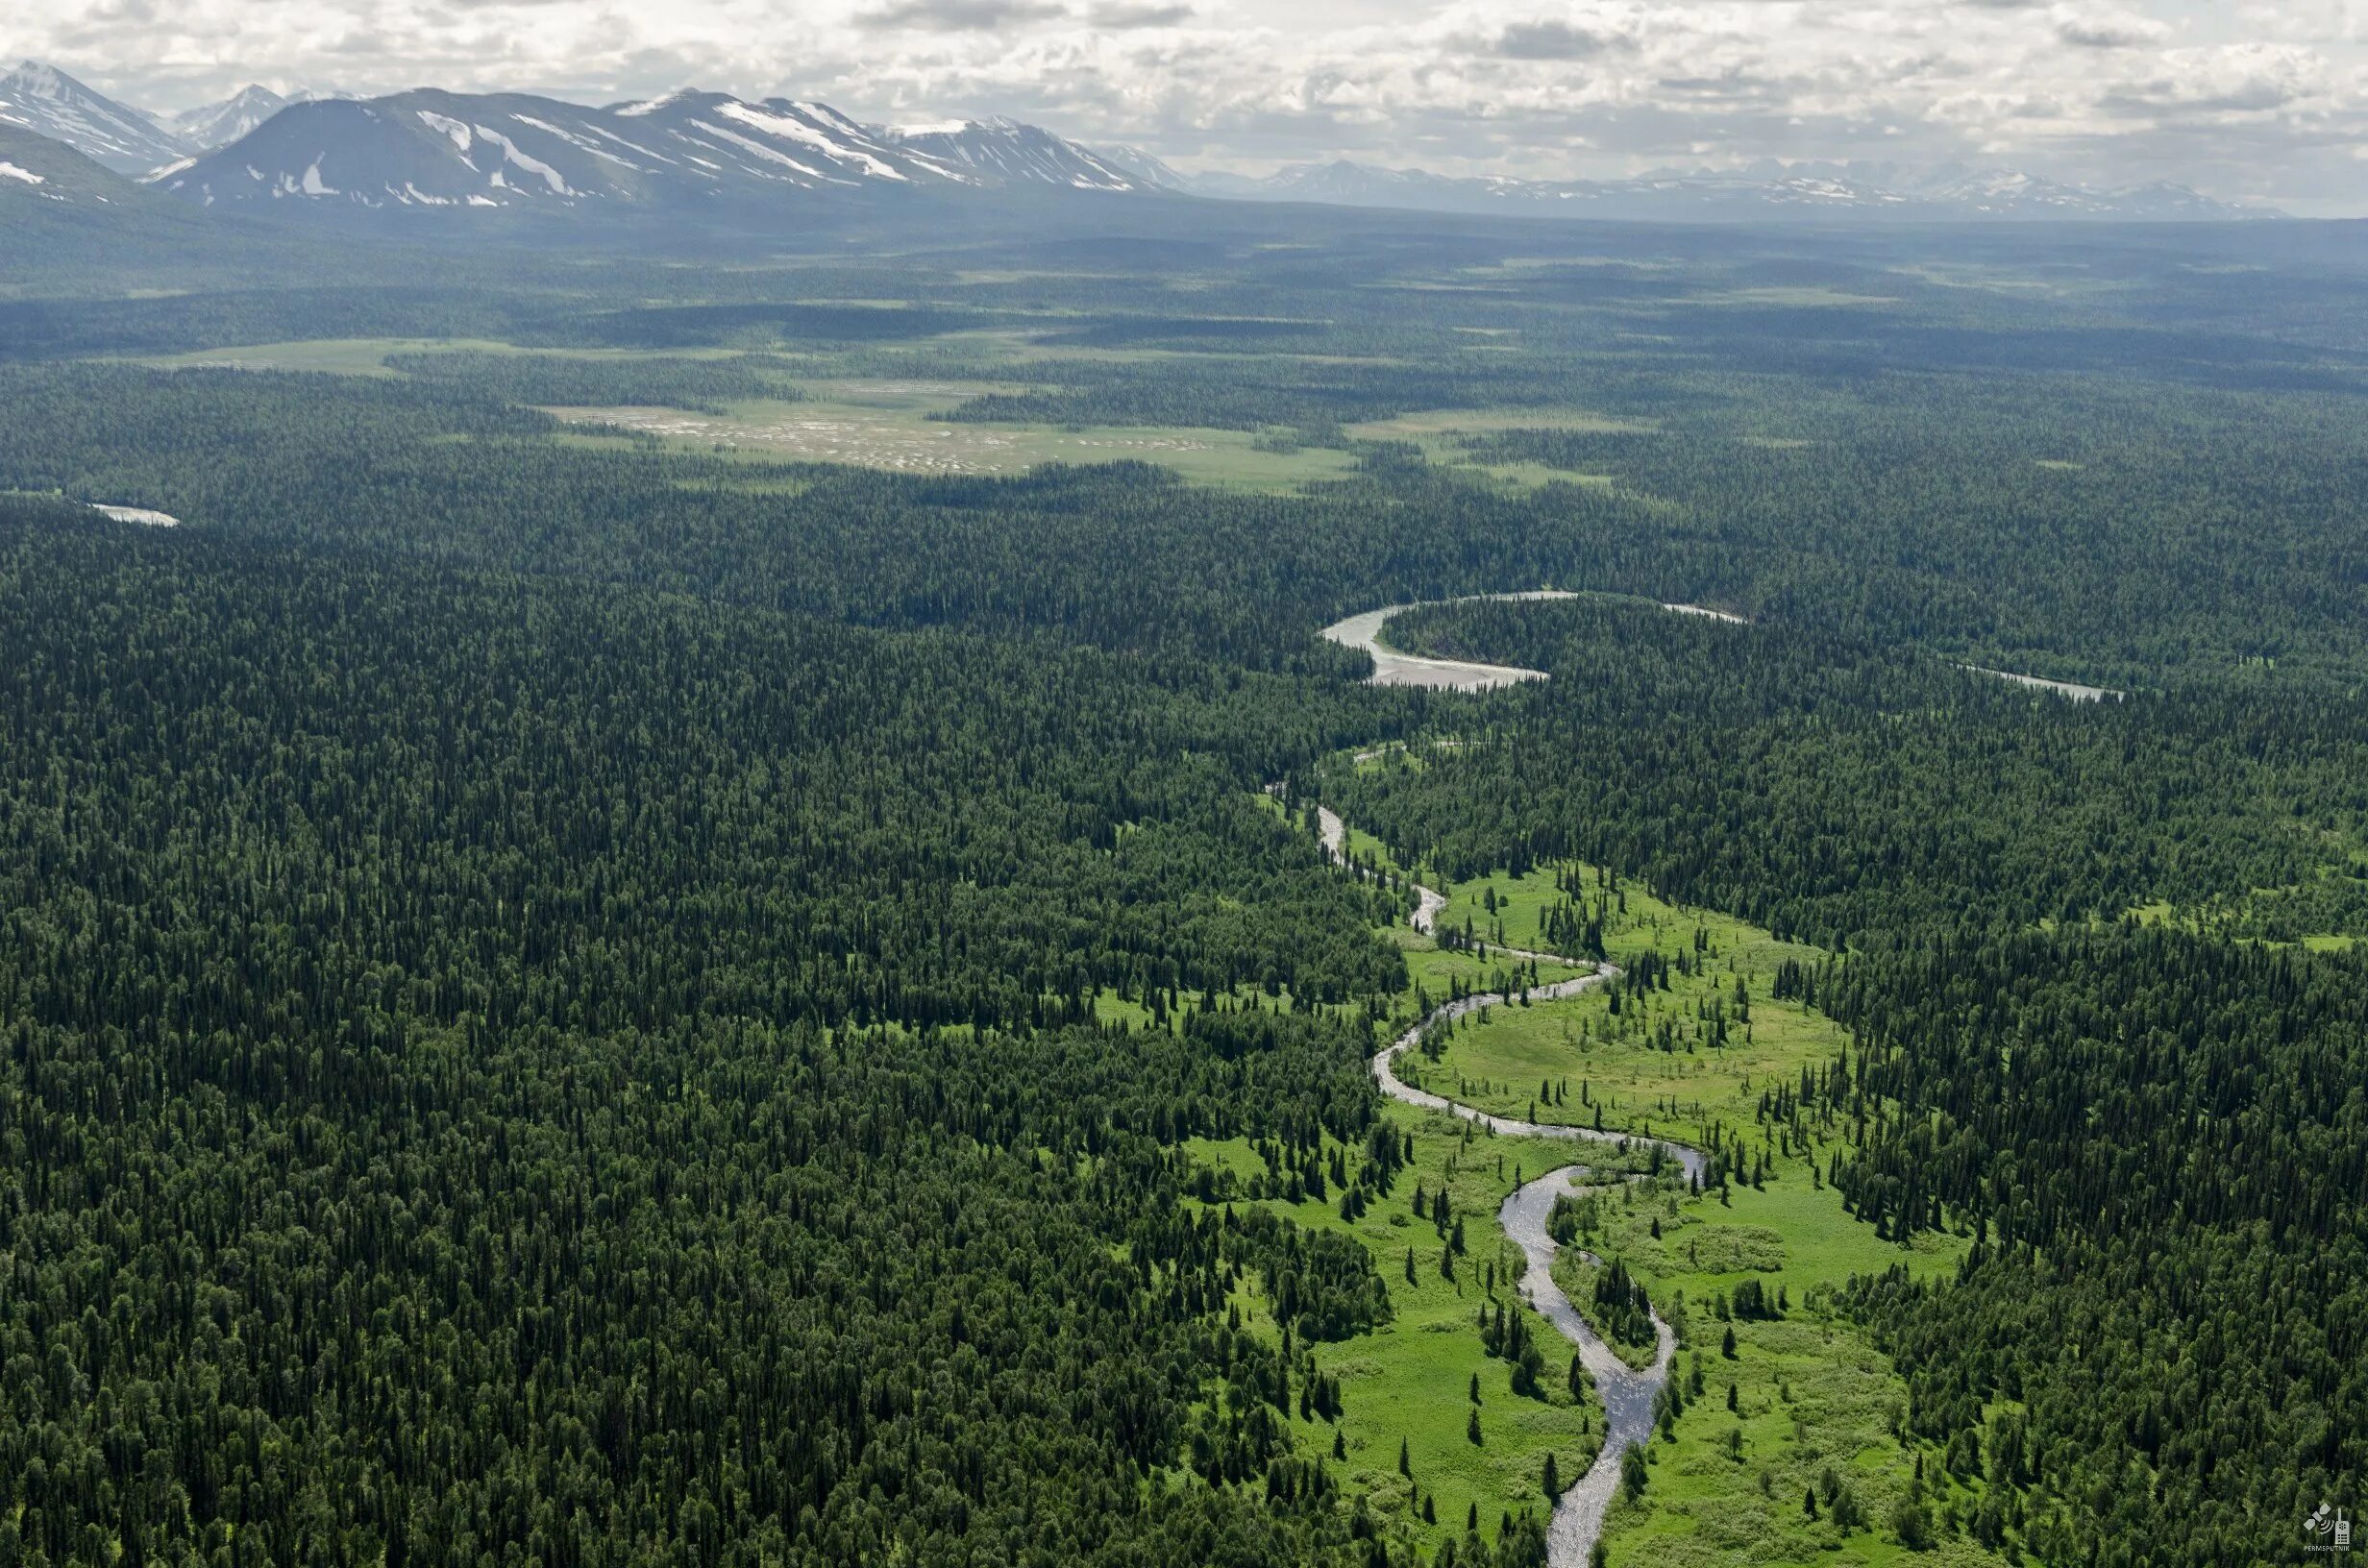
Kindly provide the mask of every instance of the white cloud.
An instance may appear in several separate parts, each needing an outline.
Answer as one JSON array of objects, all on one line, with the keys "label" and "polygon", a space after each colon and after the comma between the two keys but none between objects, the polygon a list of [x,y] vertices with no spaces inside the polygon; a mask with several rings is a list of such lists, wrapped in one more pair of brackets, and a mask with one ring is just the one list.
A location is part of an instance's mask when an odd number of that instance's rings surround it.
[{"label": "white cloud", "polygon": [[2368,31],[2357,0],[102,0],[83,8],[0,0],[13,45],[140,103],[183,108],[252,80],[381,92],[417,85],[534,90],[602,102],[693,82],[746,93],[819,96],[859,115],[999,110],[1041,119],[1073,135],[1134,141],[1184,161],[1249,166],[1325,156],[1542,175],[1619,174],[1665,162],[1733,163],[1764,156],[2014,161],[2050,173],[2101,181],[2181,178],[2221,193],[2339,199],[2357,185],[2355,147],[2368,131]]},{"label": "white cloud", "polygon": [[2076,48],[2100,49],[2126,49],[2161,43],[2171,31],[2164,23],[2123,6],[2058,5],[2050,13],[2058,39]]}]

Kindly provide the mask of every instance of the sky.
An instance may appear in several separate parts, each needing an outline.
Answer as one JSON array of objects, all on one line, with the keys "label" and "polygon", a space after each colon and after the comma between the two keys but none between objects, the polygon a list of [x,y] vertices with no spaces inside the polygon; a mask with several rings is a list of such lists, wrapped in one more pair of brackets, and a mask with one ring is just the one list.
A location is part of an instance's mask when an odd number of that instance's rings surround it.
[{"label": "sky", "polygon": [[1005,112],[1088,142],[1135,144],[1189,170],[1264,171],[1287,162],[1342,158],[1448,173],[1611,178],[1660,168],[1743,167],[1760,159],[2003,166],[2108,185],[2167,180],[2306,214],[2368,214],[2368,0],[0,0],[0,49],[48,61],[130,103],[172,110],[220,97],[248,82],[375,93],[417,86],[533,91],[597,104],[694,85],[746,95],[815,98],[867,120]]}]

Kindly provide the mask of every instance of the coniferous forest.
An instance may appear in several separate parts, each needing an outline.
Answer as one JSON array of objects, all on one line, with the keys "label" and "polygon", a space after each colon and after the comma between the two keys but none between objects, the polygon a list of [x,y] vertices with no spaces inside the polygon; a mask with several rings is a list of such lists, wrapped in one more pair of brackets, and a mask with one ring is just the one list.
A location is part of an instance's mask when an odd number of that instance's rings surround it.
[{"label": "coniferous forest", "polygon": [[[2368,1502],[2368,377],[2353,265],[2200,234],[1825,235],[1246,213],[1150,230],[737,258],[361,256],[337,282],[124,257],[66,283],[33,270],[0,313],[0,1564],[1542,1565],[1553,1504],[1605,1445],[1606,1389],[1519,1293],[1497,1206],[1553,1153],[1385,1098],[1371,1059],[1437,1003],[1497,992],[1514,1017],[1606,954],[1625,967],[1507,1104],[1597,1128],[1621,1010],[1705,986],[1672,1072],[1711,1073],[1729,1041],[1815,1041],[1742,1086],[1757,1114],[1702,1139],[1677,1089],[1651,1125],[1712,1152],[1692,1180],[1639,1156],[1627,1197],[1553,1204],[1556,1239],[1602,1255],[1578,1308],[1634,1357],[1669,1326],[1676,1360],[1601,1539],[1606,1562],[1797,1560],[1669,1531],[1742,1498],[1830,1533],[1818,1558],[2160,1567],[2304,1561],[2311,1508]],[[1773,1175],[1851,1247],[1846,1282],[1812,1289],[1755,1235],[1712,1271],[1696,1220]],[[1371,658],[1319,632],[1355,612],[1415,602],[1383,634],[1399,650],[1546,674],[1482,693],[1367,684]],[[1835,1344],[1866,1346],[1863,1441],[1831,1442],[1812,1382]],[[2117,285],[2072,295],[1919,282],[1940,252],[1999,281],[2074,262]],[[1450,1018],[1403,1066],[1443,1094],[1484,1077]],[[1777,1409],[1728,1374],[1797,1329]],[[1717,1299],[1658,1284],[1685,1235]],[[1418,879],[1464,922],[1416,937]],[[1618,945],[1648,908],[1667,917],[1668,951]],[[1354,825],[1342,867],[1319,838],[1319,803]]]}]

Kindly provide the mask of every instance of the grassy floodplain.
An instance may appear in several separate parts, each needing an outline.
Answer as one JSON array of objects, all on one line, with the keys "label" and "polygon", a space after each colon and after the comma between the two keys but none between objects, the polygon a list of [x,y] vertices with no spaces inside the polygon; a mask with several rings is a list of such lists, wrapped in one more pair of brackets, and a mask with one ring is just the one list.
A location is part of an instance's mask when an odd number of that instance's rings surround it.
[{"label": "grassy floodplain", "polygon": [[[1506,1514],[1528,1508],[1542,1518],[1550,1508],[1541,1484],[1549,1453],[1566,1482],[1582,1474],[1600,1445],[1604,1415],[1591,1389],[1569,1391],[1570,1347],[1522,1303],[1516,1286],[1518,1254],[1496,1226],[1496,1209],[1521,1181],[1570,1161],[1569,1149],[1549,1141],[1493,1137],[1444,1115],[1392,1104],[1385,1117],[1415,1151],[1389,1192],[1352,1222],[1326,1199],[1264,1200],[1306,1228],[1348,1233],[1368,1248],[1390,1290],[1393,1320],[1369,1335],[1316,1348],[1317,1365],[1342,1384],[1338,1471],[1399,1537],[1433,1548],[1476,1517],[1484,1539],[1495,1539]],[[1477,1314],[1500,1306],[1524,1318],[1547,1357],[1542,1397],[1521,1397],[1511,1388],[1511,1363],[1489,1355],[1478,1335]],[[1193,1151],[1204,1164],[1245,1179],[1265,1167],[1246,1142],[1198,1142]],[[1304,1453],[1332,1454],[1331,1426],[1302,1420],[1298,1434]],[[1276,1334],[1260,1292],[1241,1293],[1246,1322]],[[1443,1239],[1430,1214],[1443,1189],[1450,1206],[1449,1238]],[[1468,1421],[1476,1409],[1482,1440],[1472,1442]],[[1463,1225],[1463,1252],[1452,1251],[1457,1220]],[[1413,1211],[1418,1185],[1426,1213]]]},{"label": "grassy floodplain", "polygon": [[[1428,1552],[1476,1520],[1484,1539],[1494,1540],[1508,1515],[1527,1508],[1542,1518],[1551,1509],[1542,1484],[1549,1453],[1566,1483],[1583,1474],[1602,1443],[1603,1413],[1590,1387],[1569,1385],[1570,1346],[1524,1304],[1516,1287],[1520,1255],[1497,1227],[1496,1212],[1517,1186],[1573,1159],[1566,1142],[1500,1137],[1443,1114],[1388,1101],[1383,1117],[1414,1152],[1390,1188],[1355,1220],[1340,1213],[1337,1194],[1256,1198],[1305,1227],[1345,1233],[1366,1246],[1390,1291],[1393,1320],[1372,1334],[1316,1347],[1317,1365],[1343,1387],[1337,1465],[1352,1493],[1363,1493],[1387,1530]],[[1449,950],[1402,926],[1386,933],[1405,952],[1411,984],[1395,999],[1384,1031],[1394,1033],[1413,1022],[1425,999],[1504,986],[1516,971],[1504,962]],[[1542,1398],[1514,1393],[1509,1361],[1490,1356],[1479,1335],[1478,1314],[1498,1305],[1525,1319],[1547,1362]],[[1270,1169],[1248,1141],[1197,1139],[1189,1150],[1201,1165],[1233,1178],[1238,1192]],[[1246,1324],[1278,1336],[1263,1292],[1245,1288],[1236,1298]],[[1330,1424],[1300,1422],[1302,1451],[1332,1454]],[[1545,982],[1582,972],[1582,966],[1540,964],[1535,977]],[[1450,1217],[1443,1237],[1435,1204],[1443,1190]],[[1480,1442],[1469,1437],[1476,1378]],[[1363,1150],[1332,1144],[1346,1162],[1362,1160]]]},{"label": "grassy floodplain", "polygon": [[[1564,903],[1600,904],[1605,955],[1630,972],[1626,982],[1558,1001],[1499,1005],[1463,1020],[1434,1059],[1419,1051],[1400,1060],[1401,1077],[1500,1115],[1653,1133],[1698,1144],[1742,1137],[1758,1177],[1693,1196],[1635,1186],[1581,1203],[1578,1235],[1556,1262],[1557,1284],[1604,1330],[1592,1298],[1599,1268],[1577,1256],[1580,1248],[1625,1264],[1681,1336],[1672,1377],[1685,1407],[1649,1449],[1644,1493],[1616,1502],[1602,1540],[1609,1564],[1981,1562],[1999,1560],[1968,1531],[1985,1503],[1980,1483],[1951,1481],[1932,1445],[1902,1439],[1908,1387],[1862,1329],[1836,1311],[1835,1294],[1847,1280],[1903,1264],[1920,1278],[1954,1270],[1968,1240],[1927,1231],[1903,1247],[1851,1214],[1822,1174],[1848,1129],[1830,1128],[1806,1147],[1768,1138],[1757,1116],[1762,1092],[1822,1068],[1849,1049],[1847,1033],[1812,1008],[1771,996],[1779,968],[1825,956],[1730,916],[1671,902],[1582,865],[1451,883],[1440,924],[1486,946],[1549,947],[1547,912]],[[1409,1424],[1358,1412],[1418,1409],[1425,1391],[1452,1380],[1453,1360],[1387,1354],[1355,1359],[1368,1376],[1350,1384],[1347,1423]],[[1399,932],[1415,980],[1432,997],[1483,969],[1502,976],[1508,964]],[[1752,1281],[1786,1304],[1782,1317],[1737,1319],[1724,1306],[1738,1286]],[[1350,828],[1350,854],[1397,871],[1380,842]],[[1930,1530],[1922,1552],[1902,1544],[1899,1515],[1913,1509]],[[1366,758],[1356,766],[1420,766],[1419,755]],[[1530,1175],[1570,1158],[1550,1144]],[[1443,1122],[1394,1105],[1393,1115]],[[1573,971],[1542,965],[1541,980]]]}]

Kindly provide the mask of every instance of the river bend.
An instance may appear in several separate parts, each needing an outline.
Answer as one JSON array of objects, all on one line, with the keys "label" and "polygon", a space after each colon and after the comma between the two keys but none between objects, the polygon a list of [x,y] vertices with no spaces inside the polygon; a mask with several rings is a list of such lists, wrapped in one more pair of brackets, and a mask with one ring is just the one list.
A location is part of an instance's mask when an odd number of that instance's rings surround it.
[{"label": "river bend", "polygon": [[[1647,1369],[1632,1369],[1618,1359],[1551,1278],[1551,1265],[1559,1246],[1545,1229],[1557,1197],[1595,1188],[1591,1166],[1574,1164],[1555,1168],[1519,1187],[1500,1207],[1499,1225],[1525,1256],[1519,1288],[1536,1311],[1575,1346],[1606,1409],[1606,1439],[1593,1464],[1558,1499],[1548,1531],[1548,1568],[1585,1568],[1619,1482],[1621,1454],[1631,1444],[1650,1443],[1656,1396],[1666,1383],[1675,1346],[1673,1332],[1656,1311],[1657,1353]],[[1489,992],[1445,1002],[1378,1053],[1371,1064],[1381,1092],[1404,1103],[1446,1113],[1503,1135],[1610,1144],[1625,1149],[1652,1143],[1690,1177],[1700,1178],[1706,1164],[1698,1150],[1668,1140],[1558,1124],[1537,1124],[1493,1115],[1403,1082],[1396,1062],[1431,1027],[1513,999]],[[1379,630],[1391,617],[1414,606],[1401,604],[1353,617],[1325,630],[1327,639],[1366,649],[1376,662],[1371,683],[1472,690],[1549,677],[1538,670],[1407,656],[1379,647]],[[1593,972],[1529,989],[1532,1001],[1571,996],[1618,975],[1616,967],[1601,963]],[[1335,862],[1346,861],[1346,825],[1336,813],[1319,807],[1319,831]],[[1436,890],[1417,885],[1413,926],[1430,933],[1447,899]],[[1493,949],[1509,958],[1570,963],[1559,955],[1502,946]],[[1519,600],[1568,598],[1566,594],[1542,591],[1475,598]]]}]

